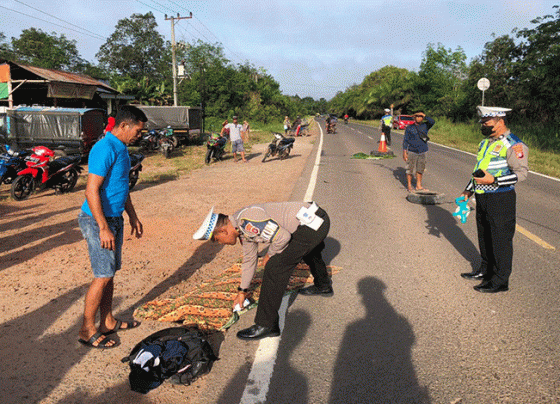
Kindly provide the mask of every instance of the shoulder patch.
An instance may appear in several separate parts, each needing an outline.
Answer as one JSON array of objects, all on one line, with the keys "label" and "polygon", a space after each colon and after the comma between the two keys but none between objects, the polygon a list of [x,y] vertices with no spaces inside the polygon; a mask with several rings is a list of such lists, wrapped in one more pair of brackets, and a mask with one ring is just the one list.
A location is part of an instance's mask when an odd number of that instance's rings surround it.
[{"label": "shoulder patch", "polygon": [[271,219],[264,221],[255,221],[244,219],[242,219],[240,223],[240,228],[243,232],[246,237],[257,242],[270,242],[278,232],[280,227],[275,221]]},{"label": "shoulder patch", "polygon": [[512,147],[518,159],[520,159],[524,157],[523,149],[523,145],[520,143],[518,143],[512,146]]}]

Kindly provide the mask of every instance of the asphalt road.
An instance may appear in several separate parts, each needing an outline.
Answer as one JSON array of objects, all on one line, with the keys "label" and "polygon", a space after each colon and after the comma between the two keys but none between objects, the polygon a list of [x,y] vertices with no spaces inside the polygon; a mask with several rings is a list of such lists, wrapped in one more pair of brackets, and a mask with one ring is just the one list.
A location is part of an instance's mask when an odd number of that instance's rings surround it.
[{"label": "asphalt road", "polygon": [[[514,239],[514,265],[509,292],[492,295],[480,294],[472,289],[476,282],[462,279],[459,274],[476,266],[479,261],[474,214],[463,225],[453,217],[454,199],[464,188],[475,161],[474,156],[431,144],[423,186],[447,195],[447,203],[429,206],[413,204],[406,200],[406,177],[402,157],[402,135],[393,133],[393,149],[397,157],[390,160],[352,160],[352,153],[376,150],[379,133],[376,129],[339,122],[337,134],[326,134],[314,198],[331,216],[332,225],[325,256],[330,264],[342,267],[342,271],[333,277],[335,293],[333,298],[297,297],[289,308],[266,403],[560,403],[559,341],[560,287],[560,182],[531,174],[526,182],[518,185],[518,224],[532,239],[518,232]],[[303,180],[292,199],[302,199],[305,189]],[[557,249],[543,248],[548,244]]]}]

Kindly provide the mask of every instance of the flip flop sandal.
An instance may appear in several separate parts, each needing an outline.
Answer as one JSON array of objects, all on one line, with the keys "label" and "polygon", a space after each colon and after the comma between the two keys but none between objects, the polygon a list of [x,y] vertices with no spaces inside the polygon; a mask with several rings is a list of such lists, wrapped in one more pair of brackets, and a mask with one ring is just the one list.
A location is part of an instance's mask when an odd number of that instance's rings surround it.
[{"label": "flip flop sandal", "polygon": [[[130,321],[124,322],[120,320],[117,320],[115,327],[111,330],[104,332],[102,332],[102,335],[106,336],[115,333],[119,331],[124,331],[135,328],[139,326],[140,326],[141,322],[135,321]],[[126,324],[126,328],[121,328],[121,324]]]},{"label": "flip flop sandal", "polygon": [[[118,345],[115,341],[109,338],[105,338],[100,341],[97,345],[92,345],[103,335],[101,332],[97,332],[87,341],[81,338],[77,339],[81,344],[90,348],[101,349],[109,349],[117,347]],[[112,341],[116,343],[113,345],[107,345],[107,344]]]}]

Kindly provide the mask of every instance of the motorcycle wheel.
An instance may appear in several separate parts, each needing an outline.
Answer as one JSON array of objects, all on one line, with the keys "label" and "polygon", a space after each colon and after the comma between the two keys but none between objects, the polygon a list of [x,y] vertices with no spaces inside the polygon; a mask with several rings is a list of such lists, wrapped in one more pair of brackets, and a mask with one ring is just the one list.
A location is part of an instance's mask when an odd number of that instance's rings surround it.
[{"label": "motorcycle wheel", "polygon": [[212,158],[213,152],[213,150],[212,149],[208,149],[208,150],[205,157],[205,164],[210,164]]},{"label": "motorcycle wheel", "polygon": [[139,177],[139,170],[134,170],[129,173],[129,191],[133,189],[137,182]]},{"label": "motorcycle wheel", "polygon": [[28,174],[26,175],[18,176],[13,182],[11,188],[11,195],[14,200],[19,201],[27,199],[33,191],[34,187],[34,180],[32,175]]},{"label": "motorcycle wheel", "polygon": [[290,148],[287,149],[286,148],[280,157],[281,161],[282,160],[286,159],[289,155],[290,151]]},{"label": "motorcycle wheel", "polygon": [[73,168],[62,174],[62,175],[60,179],[60,192],[62,193],[66,193],[71,191],[75,186],[77,182],[78,178],[78,172]]},{"label": "motorcycle wheel", "polygon": [[262,162],[265,162],[266,158],[270,156],[270,150],[267,150],[267,151],[264,156],[262,160]]}]

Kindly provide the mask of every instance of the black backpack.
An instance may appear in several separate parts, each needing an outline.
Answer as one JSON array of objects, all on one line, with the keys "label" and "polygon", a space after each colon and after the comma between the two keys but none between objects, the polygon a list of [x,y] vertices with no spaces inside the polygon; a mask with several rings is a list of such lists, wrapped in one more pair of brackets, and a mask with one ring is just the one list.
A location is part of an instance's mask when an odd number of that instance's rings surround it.
[{"label": "black backpack", "polygon": [[128,356],[122,359],[122,363],[129,362],[131,371],[129,377],[131,390],[144,394],[159,386],[168,378],[172,384],[190,384],[200,376],[209,372],[214,361],[218,359],[200,331],[179,327],[174,327],[161,330],[145,338],[136,345]]}]

